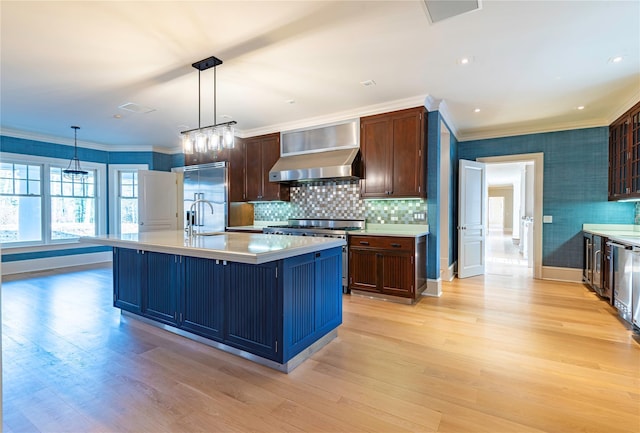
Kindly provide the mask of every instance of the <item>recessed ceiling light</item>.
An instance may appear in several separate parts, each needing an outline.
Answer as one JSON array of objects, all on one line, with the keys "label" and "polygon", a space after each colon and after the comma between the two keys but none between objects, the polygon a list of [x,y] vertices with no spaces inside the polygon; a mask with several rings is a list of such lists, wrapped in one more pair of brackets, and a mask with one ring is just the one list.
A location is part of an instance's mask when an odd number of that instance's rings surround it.
[{"label": "recessed ceiling light", "polygon": [[297,102],[293,99],[289,99],[285,101],[286,103],[290,104],[294,104]]},{"label": "recessed ceiling light", "polygon": [[609,60],[610,63],[618,63],[622,62],[624,58],[621,56],[614,56],[616,57],[611,57]]},{"label": "recessed ceiling light", "polygon": [[579,106],[577,106],[576,109],[579,110],[584,110],[585,108],[585,106],[581,105]]},{"label": "recessed ceiling light", "polygon": [[117,119],[121,119],[122,117],[122,115],[120,114],[115,114],[114,113],[113,118]]},{"label": "recessed ceiling light", "polygon": [[377,83],[373,80],[365,80],[360,82],[361,85],[367,87],[371,86],[375,86],[376,84]]},{"label": "recessed ceiling light", "polygon": [[475,108],[474,111],[476,113],[480,112],[481,111],[480,108]]},{"label": "recessed ceiling light", "polygon": [[473,57],[462,57],[457,60],[457,64],[462,65],[468,65],[471,63],[473,63],[474,59]]}]

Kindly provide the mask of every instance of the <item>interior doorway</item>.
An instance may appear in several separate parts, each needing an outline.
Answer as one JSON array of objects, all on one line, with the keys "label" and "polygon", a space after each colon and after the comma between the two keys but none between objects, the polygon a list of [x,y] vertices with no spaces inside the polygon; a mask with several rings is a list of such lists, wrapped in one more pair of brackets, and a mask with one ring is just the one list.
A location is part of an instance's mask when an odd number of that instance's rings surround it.
[{"label": "interior doorway", "polygon": [[486,274],[530,278],[542,278],[542,202],[543,154],[524,154],[499,157],[481,158],[477,160],[486,164],[488,193],[487,210],[489,218],[485,252]]}]

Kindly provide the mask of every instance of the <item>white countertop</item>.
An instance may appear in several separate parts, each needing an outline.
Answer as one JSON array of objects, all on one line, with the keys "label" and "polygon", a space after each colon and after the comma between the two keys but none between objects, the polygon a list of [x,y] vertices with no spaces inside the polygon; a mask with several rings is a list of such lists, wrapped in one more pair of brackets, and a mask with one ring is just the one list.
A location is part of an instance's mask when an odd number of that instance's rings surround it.
[{"label": "white countertop", "polygon": [[640,247],[640,226],[636,225],[610,224],[583,224],[583,231],[589,233],[605,237],[615,242],[619,242],[628,245]]},{"label": "white countertop", "polygon": [[418,237],[430,234],[429,233],[429,225],[405,224],[367,224],[364,230],[350,231],[348,235],[361,235],[384,236],[409,237]]},{"label": "white countertop", "polygon": [[259,264],[331,248],[346,245],[345,239],[309,237],[233,232],[229,233],[221,233],[210,236],[194,236],[191,241],[187,240],[183,231],[157,231],[137,234],[107,235],[92,237],[81,237],[79,242],[164,253],[252,264]]}]

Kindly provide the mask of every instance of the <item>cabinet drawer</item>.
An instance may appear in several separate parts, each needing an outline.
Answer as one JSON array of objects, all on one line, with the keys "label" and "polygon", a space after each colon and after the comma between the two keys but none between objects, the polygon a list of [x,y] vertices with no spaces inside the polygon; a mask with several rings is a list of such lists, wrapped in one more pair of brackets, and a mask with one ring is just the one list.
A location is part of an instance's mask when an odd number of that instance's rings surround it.
[{"label": "cabinet drawer", "polygon": [[411,237],[399,237],[377,236],[349,236],[349,247],[358,247],[395,250],[402,251],[408,251],[413,252],[415,244],[415,239]]}]

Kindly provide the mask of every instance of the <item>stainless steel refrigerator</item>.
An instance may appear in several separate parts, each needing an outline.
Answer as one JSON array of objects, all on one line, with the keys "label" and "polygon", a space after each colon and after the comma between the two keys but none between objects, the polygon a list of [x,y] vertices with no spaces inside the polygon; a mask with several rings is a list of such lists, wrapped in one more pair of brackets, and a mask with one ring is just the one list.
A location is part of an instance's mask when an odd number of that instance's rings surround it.
[{"label": "stainless steel refrigerator", "polygon": [[[183,174],[183,226],[187,225],[188,217],[193,223],[194,232],[204,233],[209,232],[224,232],[227,226],[228,217],[227,171],[226,161],[215,163],[189,166],[172,169]],[[213,207],[213,215],[209,206],[207,202]]]}]

